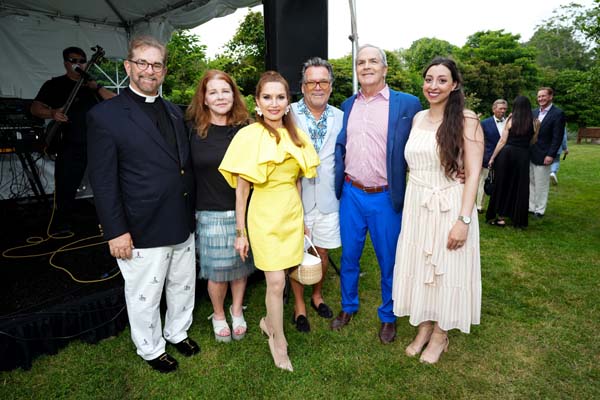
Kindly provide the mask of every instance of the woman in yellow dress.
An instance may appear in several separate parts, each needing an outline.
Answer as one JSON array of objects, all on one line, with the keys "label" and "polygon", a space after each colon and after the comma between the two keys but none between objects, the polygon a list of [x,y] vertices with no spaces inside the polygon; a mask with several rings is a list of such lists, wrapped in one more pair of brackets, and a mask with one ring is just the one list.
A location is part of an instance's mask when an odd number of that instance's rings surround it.
[{"label": "woman in yellow dress", "polygon": [[[240,130],[230,144],[219,169],[230,185],[236,188],[236,238],[235,247],[243,260],[247,257],[250,242],[256,267],[266,273],[266,317],[260,320],[261,330],[268,336],[269,346],[276,366],[285,370],[294,371],[287,353],[287,343],[283,329],[283,293],[285,285],[285,270],[301,263],[303,257],[304,235],[303,212],[300,194],[300,177],[315,178],[319,159],[306,133],[296,128],[289,106],[291,97],[288,83],[278,72],[268,71],[261,76],[255,93],[257,122]],[[245,222],[246,206],[251,186],[253,191],[248,210],[248,230]]]}]

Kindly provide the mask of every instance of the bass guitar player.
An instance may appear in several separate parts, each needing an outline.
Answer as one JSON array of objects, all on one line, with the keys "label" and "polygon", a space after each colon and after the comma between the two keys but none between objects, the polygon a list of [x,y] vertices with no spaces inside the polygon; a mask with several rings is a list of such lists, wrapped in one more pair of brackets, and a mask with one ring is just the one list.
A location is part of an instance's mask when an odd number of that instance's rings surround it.
[{"label": "bass guitar player", "polygon": [[50,147],[52,151],[46,151],[51,155],[55,154],[55,187],[54,216],[51,228],[51,233],[62,233],[70,230],[69,211],[73,206],[77,190],[84,175],[87,164],[86,131],[86,113],[96,104],[101,101],[115,96],[115,94],[87,76],[88,64],[86,53],[79,47],[69,47],[63,50],[63,58],[66,74],[50,79],[44,83],[34,100],[31,107],[31,114],[40,118],[53,120],[54,124],[60,124],[60,131],[56,138],[58,141],[53,140]]}]

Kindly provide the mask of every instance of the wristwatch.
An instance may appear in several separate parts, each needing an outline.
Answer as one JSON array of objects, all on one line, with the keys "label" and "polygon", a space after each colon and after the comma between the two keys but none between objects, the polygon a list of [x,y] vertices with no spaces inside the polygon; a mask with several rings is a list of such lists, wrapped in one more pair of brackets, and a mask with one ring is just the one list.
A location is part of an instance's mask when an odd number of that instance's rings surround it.
[{"label": "wristwatch", "polygon": [[468,225],[469,224],[471,223],[471,217],[467,216],[464,216],[460,215],[459,217],[458,215],[458,220],[459,220]]}]

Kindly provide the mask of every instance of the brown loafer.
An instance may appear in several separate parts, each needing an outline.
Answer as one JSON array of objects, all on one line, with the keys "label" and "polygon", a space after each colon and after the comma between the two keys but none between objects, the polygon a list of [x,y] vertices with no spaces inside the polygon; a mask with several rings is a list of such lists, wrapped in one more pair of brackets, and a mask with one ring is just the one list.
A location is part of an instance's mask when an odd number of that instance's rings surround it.
[{"label": "brown loafer", "polygon": [[395,323],[387,323],[385,322],[381,324],[381,328],[379,332],[379,337],[382,344],[389,344],[395,340],[396,334],[396,327]]},{"label": "brown loafer", "polygon": [[345,326],[350,322],[354,315],[354,313],[349,313],[342,311],[341,311],[338,316],[334,319],[332,321],[329,327],[333,330],[339,330]]}]

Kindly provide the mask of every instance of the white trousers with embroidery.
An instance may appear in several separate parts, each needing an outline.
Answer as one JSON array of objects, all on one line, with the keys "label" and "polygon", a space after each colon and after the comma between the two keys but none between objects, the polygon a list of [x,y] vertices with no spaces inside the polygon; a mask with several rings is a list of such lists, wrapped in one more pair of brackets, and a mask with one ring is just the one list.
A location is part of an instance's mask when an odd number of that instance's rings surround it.
[{"label": "white trousers with embroidery", "polygon": [[[177,343],[187,338],[187,331],[191,325],[195,298],[195,283],[196,279],[194,235],[192,233],[186,241],[178,245],[153,248],[133,249],[132,258],[127,260],[118,259],[117,262],[125,282],[125,297],[132,339],[137,349],[137,354],[146,360],[153,360],[165,352],[165,339],[172,343]],[[164,330],[162,329],[159,303],[165,287],[167,308]]]}]

